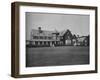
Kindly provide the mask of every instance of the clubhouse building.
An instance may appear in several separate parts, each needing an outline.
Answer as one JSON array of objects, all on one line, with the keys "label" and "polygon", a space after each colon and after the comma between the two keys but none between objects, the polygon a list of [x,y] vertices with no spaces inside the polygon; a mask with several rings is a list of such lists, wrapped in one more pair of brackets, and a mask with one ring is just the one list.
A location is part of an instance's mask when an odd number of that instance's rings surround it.
[{"label": "clubhouse building", "polygon": [[50,31],[42,30],[40,26],[36,31],[36,29],[32,29],[30,35],[30,40],[26,40],[26,45],[28,46],[39,47],[43,47],[58,46],[68,46],[66,45],[73,46],[80,45],[85,46],[89,46],[89,36],[85,36],[77,37],[77,36],[72,34],[70,30],[67,30],[69,29],[59,32],[57,30],[53,31]]}]

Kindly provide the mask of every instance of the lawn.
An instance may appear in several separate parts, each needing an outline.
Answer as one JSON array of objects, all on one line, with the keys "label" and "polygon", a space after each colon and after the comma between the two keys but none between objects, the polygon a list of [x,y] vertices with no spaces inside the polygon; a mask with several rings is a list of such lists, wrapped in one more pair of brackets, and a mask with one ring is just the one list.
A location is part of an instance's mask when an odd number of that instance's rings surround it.
[{"label": "lawn", "polygon": [[33,48],[28,48],[27,46],[26,51],[26,67],[30,67],[43,66],[49,66],[64,65],[78,65],[85,64],[89,64],[89,47],[79,46],[66,46],[62,47],[49,47]]}]

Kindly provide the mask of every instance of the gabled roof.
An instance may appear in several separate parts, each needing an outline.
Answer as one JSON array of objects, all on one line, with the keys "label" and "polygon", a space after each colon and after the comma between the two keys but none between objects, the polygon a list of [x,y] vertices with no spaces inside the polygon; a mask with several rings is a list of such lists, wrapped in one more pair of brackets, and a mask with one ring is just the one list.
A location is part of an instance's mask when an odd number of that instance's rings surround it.
[{"label": "gabled roof", "polygon": [[63,36],[66,32],[68,30],[64,30],[60,32],[60,36]]},{"label": "gabled roof", "polygon": [[37,36],[52,36],[52,33],[54,33],[54,31],[50,31],[42,30],[40,33],[39,30],[33,29],[32,28],[32,32],[31,30],[32,35]]},{"label": "gabled roof", "polygon": [[85,40],[87,36],[83,36],[81,37],[77,37],[77,39],[80,43],[81,42]]},{"label": "gabled roof", "polygon": [[67,31],[68,30],[64,30],[60,32],[56,31],[58,30],[52,31],[42,30],[40,34],[39,30],[33,29],[32,29],[31,33],[33,34],[31,35],[38,36],[53,36],[54,33],[59,33],[59,36],[63,36]]}]

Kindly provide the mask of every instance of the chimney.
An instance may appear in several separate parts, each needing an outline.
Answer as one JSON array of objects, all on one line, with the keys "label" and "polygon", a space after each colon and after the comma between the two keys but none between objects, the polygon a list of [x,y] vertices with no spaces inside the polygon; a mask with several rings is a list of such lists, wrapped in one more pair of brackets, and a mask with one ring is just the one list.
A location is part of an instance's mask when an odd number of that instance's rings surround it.
[{"label": "chimney", "polygon": [[38,27],[39,33],[42,33],[41,27]]},{"label": "chimney", "polygon": [[38,27],[39,30],[41,30],[41,27]]}]

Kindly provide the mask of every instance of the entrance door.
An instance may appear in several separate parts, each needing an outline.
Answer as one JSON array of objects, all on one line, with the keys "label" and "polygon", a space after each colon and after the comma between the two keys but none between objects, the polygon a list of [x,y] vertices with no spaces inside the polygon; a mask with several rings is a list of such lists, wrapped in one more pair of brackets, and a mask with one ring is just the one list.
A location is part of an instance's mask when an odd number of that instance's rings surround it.
[{"label": "entrance door", "polygon": [[71,45],[71,40],[66,40],[66,45]]}]

